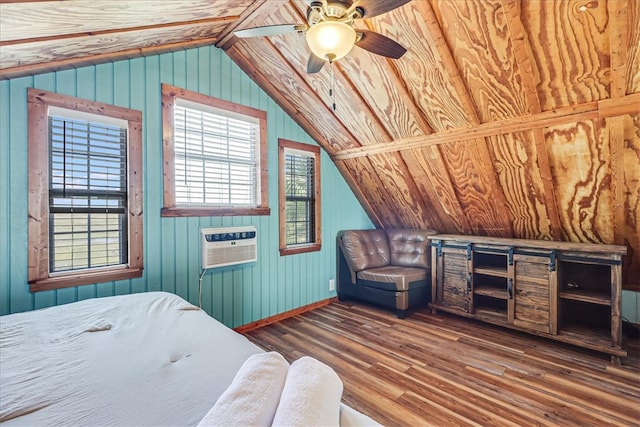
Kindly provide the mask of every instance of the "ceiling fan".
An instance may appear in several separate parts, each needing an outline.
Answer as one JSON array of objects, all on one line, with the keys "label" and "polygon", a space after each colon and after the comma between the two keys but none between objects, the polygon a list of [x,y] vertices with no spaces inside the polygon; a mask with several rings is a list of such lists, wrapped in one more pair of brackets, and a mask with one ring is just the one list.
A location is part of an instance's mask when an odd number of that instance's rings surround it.
[{"label": "ceiling fan", "polygon": [[398,59],[406,52],[405,48],[393,40],[381,34],[365,29],[355,29],[354,24],[355,19],[369,18],[383,14],[399,7],[412,0],[323,0],[321,1],[311,1],[306,12],[307,24],[286,24],[263,26],[239,30],[234,33],[237,37],[244,38],[276,35],[295,32],[300,33],[305,33],[306,40],[311,52],[307,65],[307,73],[318,73],[327,61],[332,62],[345,56],[350,52],[354,45],[376,54],[391,58]]}]

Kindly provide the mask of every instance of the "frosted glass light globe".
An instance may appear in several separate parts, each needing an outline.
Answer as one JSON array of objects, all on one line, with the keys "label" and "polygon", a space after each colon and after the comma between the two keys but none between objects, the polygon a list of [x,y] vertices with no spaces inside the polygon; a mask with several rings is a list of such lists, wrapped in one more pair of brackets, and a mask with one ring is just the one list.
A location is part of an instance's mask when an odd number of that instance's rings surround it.
[{"label": "frosted glass light globe", "polygon": [[335,61],[347,55],[353,47],[356,41],[356,31],[352,26],[336,21],[325,21],[314,25],[309,28],[306,33],[306,39],[310,49],[319,58],[331,61]]}]

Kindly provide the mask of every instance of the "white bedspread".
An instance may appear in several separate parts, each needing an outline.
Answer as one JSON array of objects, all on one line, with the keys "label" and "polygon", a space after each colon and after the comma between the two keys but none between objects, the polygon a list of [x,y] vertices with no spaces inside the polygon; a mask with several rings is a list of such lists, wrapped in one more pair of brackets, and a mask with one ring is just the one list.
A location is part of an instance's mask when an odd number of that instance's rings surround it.
[{"label": "white bedspread", "polygon": [[241,336],[177,296],[166,293],[145,293],[128,296],[94,299],[32,312],[0,317],[0,420],[11,420],[6,424],[40,425],[196,425],[230,383],[235,373],[247,357],[262,350]]},{"label": "white bedspread", "polygon": [[[176,295],[162,292],[153,292],[123,296],[93,299],[36,311],[0,317],[0,421],[3,425],[162,426],[185,426],[197,424],[229,385],[243,362],[252,354],[263,352],[260,348]],[[348,407],[341,406],[341,425],[371,425],[373,421]]]}]

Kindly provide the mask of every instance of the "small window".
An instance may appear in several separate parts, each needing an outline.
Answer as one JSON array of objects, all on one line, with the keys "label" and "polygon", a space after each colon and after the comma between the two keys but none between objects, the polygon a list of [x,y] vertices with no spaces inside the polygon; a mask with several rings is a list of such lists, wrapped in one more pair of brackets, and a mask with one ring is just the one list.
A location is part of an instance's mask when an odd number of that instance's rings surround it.
[{"label": "small window", "polygon": [[164,134],[164,201],[163,216],[263,215],[268,215],[266,143],[266,112],[167,85],[162,85]]},{"label": "small window", "polygon": [[142,275],[142,241],[130,241],[133,234],[140,239],[142,234],[141,129],[141,112],[29,89],[29,151],[34,154],[29,159],[29,258],[29,281],[32,291],[50,289],[136,277]]},{"label": "small window", "polygon": [[320,202],[320,152],[319,147],[291,141],[279,138],[279,189],[280,251],[281,255],[287,255],[321,250]]}]

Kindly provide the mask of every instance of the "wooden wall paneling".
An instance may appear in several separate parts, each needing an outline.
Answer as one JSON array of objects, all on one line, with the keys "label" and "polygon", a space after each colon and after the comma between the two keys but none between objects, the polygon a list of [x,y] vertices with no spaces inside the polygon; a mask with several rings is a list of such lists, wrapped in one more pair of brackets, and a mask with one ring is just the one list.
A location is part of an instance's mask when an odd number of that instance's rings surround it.
[{"label": "wooden wall paneling", "polygon": [[496,161],[495,168],[502,188],[507,189],[504,193],[513,223],[514,237],[526,239],[551,240],[560,240],[559,230],[556,236],[551,218],[551,208],[548,203],[554,193],[547,194],[542,171],[540,169],[540,156],[546,156],[546,145],[543,154],[538,152],[538,146],[534,143],[537,131],[533,131],[512,133],[488,138],[490,142],[490,148]]},{"label": "wooden wall paneling", "polygon": [[[538,81],[536,71],[532,64],[534,60],[521,17],[521,2],[516,0],[504,0],[502,5],[508,29],[513,45],[513,51],[514,57],[520,71],[523,93],[531,114],[537,114],[542,112],[541,104],[537,89]],[[544,199],[544,203],[550,223],[547,238],[554,240],[561,240],[561,232],[559,215],[544,136],[543,128],[533,128],[531,135],[536,151],[537,165],[542,181],[542,192],[536,192],[539,199]],[[533,233],[532,236],[544,236],[545,233]]]},{"label": "wooden wall paneling", "polygon": [[[396,63],[404,59],[384,59],[363,49],[354,48],[345,61],[340,62],[340,68],[350,76],[352,81],[356,81],[358,90],[385,123],[386,127],[392,135],[394,139],[432,133],[433,131],[423,111],[419,109],[407,87]],[[395,40],[401,39],[398,22],[407,15],[396,15],[396,10],[362,22],[357,22],[359,27],[378,32]]]},{"label": "wooden wall paneling", "polygon": [[357,182],[359,183],[369,202],[377,216],[379,223],[375,225],[380,228],[392,228],[402,226],[397,210],[397,206],[394,204],[388,190],[373,169],[371,164],[368,158],[358,158],[340,162],[353,178]]},{"label": "wooden wall paneling", "polygon": [[372,58],[372,54],[362,49],[355,47],[346,59],[336,64],[336,68],[349,80],[354,91],[359,93],[393,139],[422,135],[432,133],[432,129],[423,114],[416,106],[410,94],[406,89],[401,76],[399,76],[392,62],[398,60],[381,60],[377,58]]},{"label": "wooden wall paneling", "polygon": [[[241,43],[237,43],[231,48],[227,52],[235,61],[239,54],[244,57],[243,63],[249,66],[248,71],[255,67],[250,63],[260,61],[260,76],[257,72],[247,71],[252,78],[258,78],[271,82],[268,87],[272,87],[277,91],[285,92],[292,108],[292,116],[299,114],[313,121],[312,129],[320,135],[318,142],[330,153],[343,149],[360,146],[349,130],[342,125],[333,114],[322,114],[323,121],[319,119],[319,111],[328,111],[328,106],[321,102],[315,95],[297,75],[297,71],[282,62],[280,57],[268,40],[255,42],[250,45]],[[264,52],[271,52],[269,55]]]},{"label": "wooden wall paneling", "polygon": [[[361,145],[389,142],[392,138],[378,116],[364,100],[360,91],[354,86],[352,77],[340,71],[340,64],[350,59],[344,58],[333,64],[326,63],[320,72],[313,74],[307,74],[306,70],[309,51],[303,34],[289,34],[282,36],[275,36],[267,38],[274,46],[276,51],[281,54],[283,63],[289,63],[298,77],[307,83],[307,96],[315,96],[323,101],[327,108],[323,110],[326,114],[316,114],[313,121],[323,121],[327,114],[332,115],[357,138]],[[274,9],[265,20],[264,25],[273,25],[285,22],[300,22],[304,21],[297,11],[282,7]],[[333,96],[329,96],[332,90],[333,80]],[[332,110],[334,101],[336,110]]]},{"label": "wooden wall paneling", "polygon": [[[625,244],[626,226],[625,197],[625,171],[624,166],[625,140],[625,116],[617,116],[606,119],[611,156],[610,161],[612,194],[613,232],[613,244]],[[629,28],[629,17],[628,10],[631,6],[625,1],[608,1],[607,8],[610,18],[609,22],[611,74],[610,87],[610,98],[617,98],[625,96],[627,84],[627,71]],[[630,271],[630,266],[625,266],[626,273]],[[627,261],[634,258],[628,256]]]},{"label": "wooden wall paneling", "polygon": [[[26,44],[4,45],[0,53],[2,68],[0,78],[10,78],[21,74],[60,70],[68,68],[75,68],[145,55],[151,55],[176,50],[211,45],[216,41],[215,35],[227,25],[226,21],[200,24],[185,24],[181,28],[167,27],[135,30],[123,33],[91,34],[68,39],[64,38],[38,41]],[[158,45],[158,40],[162,40],[162,44]]]},{"label": "wooden wall paneling", "polygon": [[[366,105],[366,109],[379,121],[389,135],[394,139],[401,137],[412,136],[428,133],[432,131],[422,113],[416,106],[394,67],[391,66],[396,60],[383,60],[378,56],[356,47],[346,57],[332,65],[334,73],[340,73],[347,83],[346,90],[357,93]],[[292,2],[295,14],[300,22],[304,22],[308,3]],[[298,58],[307,61],[309,49],[305,46]],[[284,22],[283,17],[279,17],[275,22]],[[307,62],[302,62],[304,69]],[[360,143],[366,144],[367,140]],[[326,87],[322,90],[326,93]],[[326,66],[321,73],[325,72]]]},{"label": "wooden wall paneling", "polygon": [[640,92],[640,4],[634,1],[630,1],[626,6],[628,9],[628,13],[627,11],[629,21],[628,28],[627,48],[628,52],[627,57],[627,65],[628,69],[627,73],[626,92],[627,94]]},{"label": "wooden wall paneling", "polygon": [[117,30],[124,31],[128,29],[146,26],[159,26],[202,19],[226,17],[235,19],[251,4],[253,0],[227,1],[218,1],[214,3],[203,3],[184,0],[164,2],[151,9],[145,2],[113,2],[109,0],[93,0],[91,9],[86,7],[84,0],[67,0],[63,2],[49,1],[34,3],[3,3],[0,21],[0,40],[4,41],[51,37],[59,35],[60,24],[64,26],[70,34]]},{"label": "wooden wall paneling", "polygon": [[[272,49],[280,52],[288,59],[282,63],[290,63],[295,76],[298,80],[305,83],[301,87],[304,91],[299,94],[303,98],[313,97],[321,101],[324,106],[313,114],[313,122],[319,125],[331,126],[332,121],[340,122],[340,127],[348,130],[361,145],[382,144],[390,141],[391,137],[376,116],[358,94],[352,90],[351,85],[343,73],[339,72],[338,64],[328,64],[317,74],[306,74],[306,62],[308,54],[301,44],[294,50],[294,42],[286,41],[284,37],[271,37],[270,40],[276,49]],[[333,91],[335,99],[330,96],[332,74],[335,84]],[[332,106],[335,101],[336,111],[334,111]],[[296,35],[286,37],[298,37]]]},{"label": "wooden wall paneling", "polygon": [[[607,19],[607,1],[585,1],[543,1],[529,0],[522,3],[522,19],[535,61],[536,74],[539,80],[538,87],[542,110],[546,111],[565,106],[578,104],[608,98],[608,73],[601,72],[608,67],[609,52],[608,45],[609,41],[606,35]],[[580,11],[581,6],[585,6],[585,12]]]},{"label": "wooden wall paneling", "polygon": [[[10,211],[11,183],[10,140],[10,126],[0,126],[0,241],[6,243],[0,245],[0,265],[10,265],[11,259],[11,252],[9,242],[11,242]],[[9,123],[11,118],[10,111],[10,101],[9,103],[10,90],[8,81],[0,81],[0,123]],[[8,313],[10,309],[10,291],[9,287],[2,287],[0,290],[0,313]],[[11,279],[10,274],[11,270],[2,268],[0,271],[0,283],[9,283]]]},{"label": "wooden wall paneling", "polygon": [[98,51],[103,56],[120,52],[129,51],[132,58],[138,55],[142,50],[158,46],[158,40],[162,40],[164,44],[178,44],[196,40],[201,44],[207,41],[211,42],[215,40],[215,35],[229,23],[225,21],[214,20],[213,22],[196,23],[186,23],[175,27],[171,26],[148,29],[139,29],[123,32],[92,33],[71,38],[62,38],[39,40],[25,44],[11,44],[3,46],[2,53],[3,68],[11,68],[33,64],[24,60],[25,56],[34,58],[39,63],[45,62],[53,63],[75,58],[93,57]]},{"label": "wooden wall paneling", "polygon": [[431,227],[442,233],[462,234],[472,229],[461,207],[438,147],[433,146],[400,152],[412,175],[416,185],[429,206],[429,210],[433,212],[431,216],[436,218]]},{"label": "wooden wall paneling", "polygon": [[466,86],[454,57],[445,37],[444,36],[443,29],[430,2],[419,2],[420,13],[424,16],[428,32],[433,39],[435,52],[441,62],[448,76],[449,82],[453,87],[464,113],[463,119],[455,125],[437,129],[442,130],[453,127],[454,128],[472,125],[476,125],[480,123],[477,111],[472,98],[469,92],[469,88]]},{"label": "wooden wall paneling", "polygon": [[[309,53],[304,36],[300,34],[287,34],[289,35],[269,37],[268,39],[275,47],[274,51],[278,52],[284,62],[289,62],[297,77],[302,81],[306,82],[308,96],[314,96],[321,100],[327,106],[322,110],[325,114],[315,113],[314,122],[327,120],[327,116],[332,116],[337,120],[355,136],[362,145],[387,142],[391,140],[391,136],[382,124],[380,119],[362,97],[361,93],[354,89],[350,77],[341,71],[341,64],[349,58],[345,58],[333,64],[326,63],[320,72],[313,74],[307,74],[306,70]],[[284,22],[296,22],[301,19],[294,11],[280,7],[265,19],[265,25],[272,25]],[[333,88],[333,96],[329,96]],[[334,102],[336,107],[335,112],[333,108]],[[373,65],[369,64],[367,68]]]},{"label": "wooden wall paneling", "polygon": [[[494,162],[488,150],[486,140],[477,138],[451,144],[442,145],[439,149],[448,163],[448,171],[458,189],[458,196],[470,221],[470,215],[476,222],[480,217],[471,212],[477,208],[485,213],[494,212],[484,219],[491,219],[483,224],[478,222],[474,225],[474,230],[483,230],[480,234],[508,236],[512,235],[513,231],[510,221],[506,198],[502,190],[509,191],[501,188],[493,164]],[[442,27],[438,22],[434,9],[430,7],[429,2],[421,2],[422,12],[426,16],[430,33],[436,36],[436,49],[445,66],[466,115],[467,125],[476,126],[480,124],[480,118],[467,87],[459,72],[458,68],[451,51],[444,38]],[[466,168],[465,173],[461,174],[459,170],[455,171],[460,165],[457,161],[467,157],[463,163]],[[464,198],[469,201],[474,198],[479,206],[469,209],[469,205],[461,200]],[[461,144],[469,144],[466,154]],[[484,196],[476,197],[484,191]],[[490,197],[482,199],[490,192]],[[481,208],[484,204],[486,209]]]},{"label": "wooden wall paneling", "polygon": [[[155,291],[162,291],[162,237],[160,233],[147,232],[143,233],[146,254],[145,259],[145,268],[147,283],[147,289]],[[161,112],[163,108],[160,89],[162,79],[160,70],[162,62],[160,56],[150,56],[145,59],[145,104],[144,111],[156,111],[159,105]],[[154,186],[144,185],[146,205],[143,212],[144,218],[144,226],[146,230],[155,230],[162,229],[162,219],[158,214],[163,205],[164,186]],[[156,164],[156,159],[164,159],[162,155],[163,151],[163,126],[147,126],[143,124],[147,143],[143,150],[144,154],[143,169]],[[153,180],[162,179],[163,168],[153,167],[142,176],[152,176]],[[147,125],[150,118],[147,116]],[[207,52],[209,48],[203,48]]]},{"label": "wooden wall paneling", "polygon": [[485,139],[471,139],[459,142],[447,144],[440,147],[442,155],[456,192],[459,201],[472,228],[472,234],[502,237],[513,237],[513,231],[510,213],[507,208],[503,190],[496,178],[494,167],[488,155]]},{"label": "wooden wall paneling", "polygon": [[380,228],[383,226],[383,222],[380,218],[377,210],[373,206],[368,198],[365,194],[361,181],[356,180],[356,178],[345,165],[343,161],[333,161],[336,167],[346,182],[353,192],[356,198],[359,202],[376,228]]},{"label": "wooden wall paneling", "polygon": [[453,87],[450,74],[439,55],[436,47],[437,43],[444,43],[443,38],[431,33],[430,26],[437,25],[433,13],[429,14],[430,6],[427,1],[413,1],[410,7],[402,7],[393,11],[397,28],[398,37],[396,41],[405,46],[411,47],[399,61],[395,61],[394,65],[397,69],[415,104],[423,113],[434,132],[446,129],[460,127],[468,125],[464,108],[459,97]]},{"label": "wooden wall paneling", "polygon": [[[10,253],[0,252],[0,295],[7,296],[5,304],[0,304],[1,315],[75,301],[83,298],[148,291],[161,289],[178,294],[197,304],[199,263],[199,227],[204,226],[254,224],[260,227],[259,252],[262,258],[257,264],[211,272],[206,275],[203,285],[204,307],[213,315],[228,322],[232,326],[276,314],[291,304],[306,304],[333,296],[327,291],[326,283],[334,274],[330,268],[318,269],[316,265],[335,266],[335,250],[324,244],[322,251],[287,262],[277,255],[277,227],[272,226],[277,217],[173,218],[159,218],[162,199],[161,144],[161,131],[158,126],[161,115],[160,81],[200,91],[206,94],[216,93],[234,101],[260,107],[268,111],[270,122],[268,133],[272,139],[279,135],[310,143],[312,138],[301,129],[220,50],[208,47],[199,49],[118,62],[0,82],[3,125],[0,129],[2,164],[8,163],[11,167],[0,172],[2,188],[9,186],[8,194],[2,192],[0,208],[1,231],[9,230],[6,245]],[[27,107],[26,88],[35,86],[63,94],[85,97],[143,111],[144,215],[145,270],[141,279],[120,281],[32,294],[28,291],[27,280],[28,261],[27,222]],[[322,164],[322,176],[332,182],[331,196],[323,199],[323,210],[348,212],[344,214],[323,217],[323,233],[333,236],[340,228],[370,228],[371,223],[336,169],[328,160]],[[270,164],[274,164],[275,154],[270,152]],[[276,182],[270,182],[272,197]]]},{"label": "wooden wall paneling", "polygon": [[529,110],[523,91],[521,75],[517,61],[513,61],[515,47],[507,27],[508,21],[501,6],[500,0],[484,0],[471,2],[439,1],[435,3],[434,11],[438,18],[443,33],[464,83],[474,103],[480,122],[486,122],[521,116]]},{"label": "wooden wall paneling", "polygon": [[545,129],[547,146],[559,206],[565,207],[559,212],[563,231],[563,240],[574,242],[613,243],[613,215],[610,164],[610,147],[607,140],[608,133],[603,120],[584,121],[558,125]]},{"label": "wooden wall paneling", "polygon": [[399,153],[386,153],[368,157],[372,167],[388,194],[382,201],[391,206],[398,218],[397,222],[407,228],[433,228],[437,230],[442,228],[439,219],[430,208],[429,204],[424,201],[422,194],[418,189],[413,178],[411,170],[407,167]]},{"label": "wooden wall paneling", "polygon": [[640,112],[634,115],[627,115],[623,117],[624,131],[624,149],[617,167],[621,168],[618,174],[623,176],[622,183],[623,187],[621,191],[624,195],[623,201],[624,207],[624,230],[622,230],[624,241],[628,248],[628,252],[623,264],[623,288],[640,291]]}]

